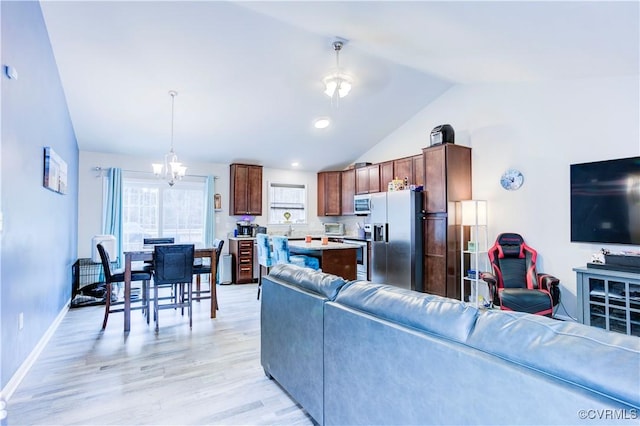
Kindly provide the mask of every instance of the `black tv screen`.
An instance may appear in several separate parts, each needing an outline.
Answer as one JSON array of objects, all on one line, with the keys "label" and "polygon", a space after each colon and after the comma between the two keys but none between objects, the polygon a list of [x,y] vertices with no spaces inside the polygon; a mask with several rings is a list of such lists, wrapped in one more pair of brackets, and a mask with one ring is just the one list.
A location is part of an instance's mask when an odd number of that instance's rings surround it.
[{"label": "black tv screen", "polygon": [[640,157],[627,158],[605,161],[576,164],[570,165],[571,197],[571,242],[582,242],[640,245]]}]

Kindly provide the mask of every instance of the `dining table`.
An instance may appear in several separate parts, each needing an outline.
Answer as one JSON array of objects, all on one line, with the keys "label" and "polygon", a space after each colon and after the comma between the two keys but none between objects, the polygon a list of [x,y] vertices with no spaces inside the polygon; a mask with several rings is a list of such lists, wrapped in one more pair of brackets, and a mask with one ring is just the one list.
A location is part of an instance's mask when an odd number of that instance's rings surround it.
[{"label": "dining table", "polygon": [[[125,263],[124,274],[124,331],[129,333],[131,318],[131,284],[132,262],[152,262],[154,257],[154,250],[139,250],[137,251],[130,251],[124,252]],[[216,318],[217,301],[216,284],[215,280],[216,274],[216,248],[196,248],[194,251],[194,258],[209,258],[211,263],[210,285],[211,287],[211,303],[210,318]]]}]

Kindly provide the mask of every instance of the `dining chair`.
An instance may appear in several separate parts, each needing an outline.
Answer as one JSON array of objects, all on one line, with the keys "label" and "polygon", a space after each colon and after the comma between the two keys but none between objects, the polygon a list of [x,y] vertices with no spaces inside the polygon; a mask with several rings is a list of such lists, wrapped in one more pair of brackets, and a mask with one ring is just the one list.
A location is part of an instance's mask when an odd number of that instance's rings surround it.
[{"label": "dining chair", "polygon": [[271,237],[275,261],[276,264],[289,263],[317,270],[320,269],[319,261],[316,257],[301,255],[291,255],[288,242],[288,237],[284,236],[274,236]]},{"label": "dining chair", "polygon": [[[184,316],[184,308],[188,309],[189,324],[192,328],[192,288],[194,255],[195,249],[193,244],[174,244],[172,245],[158,245],[154,247],[154,264],[153,271],[154,293],[154,308],[155,330],[159,331],[159,310],[166,309],[175,309],[180,308]],[[170,289],[172,294],[159,297],[159,289]]]},{"label": "dining chair", "polygon": [[271,244],[269,240],[269,235],[262,233],[257,233],[256,236],[256,241],[257,255],[259,266],[259,274],[258,287],[257,298],[259,301],[261,290],[262,276],[263,272],[263,268],[266,268],[266,273],[268,274],[271,267],[276,264],[274,255],[271,248]]},{"label": "dining chair", "polygon": [[[124,308],[113,308],[116,306],[120,306],[124,305],[124,300],[119,300],[114,295],[113,283],[124,283],[124,271],[120,270],[112,271],[110,257],[108,253],[102,244],[97,244],[97,247],[104,272],[106,286],[105,297],[105,312],[102,327],[103,331],[106,327],[110,313],[124,312]],[[151,277],[150,271],[136,271],[131,272],[131,281],[143,281],[142,298],[138,292],[137,297],[131,296],[132,302],[140,302],[135,306],[131,307],[131,310],[142,309],[147,317],[147,324],[149,321],[149,284]]]},{"label": "dining chair", "polygon": [[168,244],[174,244],[175,242],[175,238],[173,237],[153,237],[151,238],[143,238],[143,249],[150,249],[154,247],[155,245]]},{"label": "dining chair", "polygon": [[[225,241],[221,239],[214,239],[213,246],[215,249],[215,259],[209,258],[208,262],[205,258],[195,258],[194,263],[193,272],[196,277],[196,288],[193,292],[193,300],[199,301],[203,299],[211,299],[212,297],[211,293],[215,291],[214,287],[217,283],[217,273],[222,250]],[[201,276],[206,274],[210,274],[209,282],[210,284],[209,290],[201,290]],[[211,262],[215,262],[216,277],[212,276],[212,271]],[[209,294],[209,296],[202,296],[202,294]],[[217,298],[216,299],[216,304],[217,306]],[[216,305],[216,311],[218,308]]]}]

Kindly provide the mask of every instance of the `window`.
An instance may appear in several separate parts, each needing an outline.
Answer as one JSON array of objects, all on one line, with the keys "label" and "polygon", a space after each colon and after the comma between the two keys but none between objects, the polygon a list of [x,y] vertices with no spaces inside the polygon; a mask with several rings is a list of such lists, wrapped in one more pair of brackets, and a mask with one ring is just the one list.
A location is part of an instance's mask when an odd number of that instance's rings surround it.
[{"label": "window", "polygon": [[282,224],[287,223],[298,224],[302,224],[306,223],[306,186],[301,184],[269,183],[269,215],[268,220],[270,224]]},{"label": "window", "polygon": [[143,238],[158,237],[174,237],[176,243],[191,243],[204,246],[205,212],[205,181],[196,182],[183,180],[173,187],[169,187],[166,182],[146,179],[123,178],[123,251],[142,249]]}]

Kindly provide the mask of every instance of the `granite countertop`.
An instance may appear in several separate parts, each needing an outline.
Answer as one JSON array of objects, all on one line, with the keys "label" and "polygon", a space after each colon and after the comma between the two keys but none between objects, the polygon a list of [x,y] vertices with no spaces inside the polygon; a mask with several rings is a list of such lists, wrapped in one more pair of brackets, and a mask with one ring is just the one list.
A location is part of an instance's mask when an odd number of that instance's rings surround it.
[{"label": "granite countertop", "polygon": [[[351,235],[347,235],[341,236],[337,235],[333,235],[311,234],[312,242],[320,243],[321,238],[326,236],[330,239],[337,239],[357,241],[367,241],[366,239]],[[227,237],[231,241],[241,241],[246,240],[253,241],[257,238],[253,237],[243,237],[239,236],[237,237]],[[305,240],[305,236],[291,236],[287,238],[291,242],[300,242]],[[339,243],[331,243],[334,244],[341,244]]]},{"label": "granite countertop", "polygon": [[227,238],[231,241],[240,241],[247,240],[252,241],[256,239],[255,237],[243,237],[237,236],[239,237],[229,237]]},{"label": "granite countertop", "polygon": [[307,250],[322,250],[345,249],[357,249],[357,246],[352,244],[342,243],[328,242],[325,246],[318,240],[313,240],[309,243],[302,241],[289,241],[289,247],[291,248]]}]

